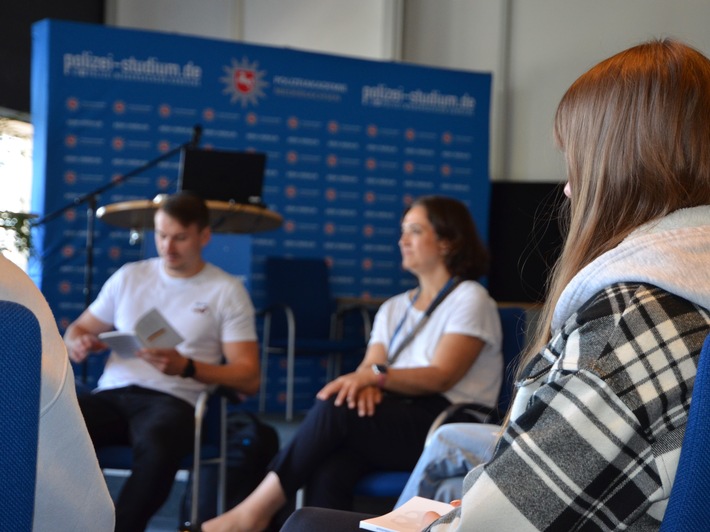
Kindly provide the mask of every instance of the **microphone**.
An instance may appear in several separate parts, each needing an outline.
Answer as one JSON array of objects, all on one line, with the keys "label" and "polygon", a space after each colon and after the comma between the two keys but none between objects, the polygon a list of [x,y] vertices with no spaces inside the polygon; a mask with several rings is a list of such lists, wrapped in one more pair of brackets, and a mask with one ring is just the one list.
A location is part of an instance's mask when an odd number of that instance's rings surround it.
[{"label": "microphone", "polygon": [[189,147],[192,148],[197,148],[199,145],[202,133],[202,126],[198,124],[193,127],[193,134]]}]

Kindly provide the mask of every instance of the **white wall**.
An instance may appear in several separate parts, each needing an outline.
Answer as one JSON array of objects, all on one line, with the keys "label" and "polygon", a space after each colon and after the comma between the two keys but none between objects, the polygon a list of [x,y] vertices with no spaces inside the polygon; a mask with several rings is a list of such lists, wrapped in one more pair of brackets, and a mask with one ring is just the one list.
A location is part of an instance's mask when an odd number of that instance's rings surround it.
[{"label": "white wall", "polygon": [[431,66],[493,72],[491,175],[496,180],[531,181],[563,181],[562,159],[552,146],[551,129],[555,106],[566,89],[582,72],[611,54],[652,37],[673,36],[691,43],[710,56],[710,2],[699,0],[289,0],[107,0],[107,22],[122,26],[162,30],[333,53],[377,59],[397,59]]},{"label": "white wall", "polygon": [[402,0],[299,0],[295,1],[275,0],[244,0],[244,40],[251,43],[292,47],[300,49],[373,59],[398,59],[400,38],[399,23]]},{"label": "white wall", "polygon": [[510,56],[510,102],[506,124],[509,135],[507,149],[510,159],[510,178],[514,180],[552,180],[561,177],[561,158],[552,147],[551,132],[553,115],[559,100],[569,85],[586,70],[601,60],[623,49],[654,37],[674,36],[696,46],[706,53],[710,53],[710,32],[707,25],[710,20],[710,2],[699,0],[596,0],[592,2],[581,0],[516,0],[511,11]]},{"label": "white wall", "polygon": [[225,39],[236,39],[255,44],[279,46],[373,59],[398,59],[401,41],[400,28],[402,0],[300,0],[296,1],[278,0],[106,0],[106,21],[109,25],[170,32]]},{"label": "white wall", "polygon": [[241,2],[234,0],[105,0],[106,16],[106,23],[110,25],[148,30],[155,30],[222,39],[239,39],[241,35]]}]

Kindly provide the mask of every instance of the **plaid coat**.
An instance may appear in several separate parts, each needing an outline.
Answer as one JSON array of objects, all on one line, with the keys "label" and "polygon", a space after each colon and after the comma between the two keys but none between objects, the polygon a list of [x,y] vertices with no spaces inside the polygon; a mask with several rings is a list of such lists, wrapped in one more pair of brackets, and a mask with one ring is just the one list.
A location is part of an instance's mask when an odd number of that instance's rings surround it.
[{"label": "plaid coat", "polygon": [[672,486],[686,424],[699,352],[710,327],[710,312],[682,298],[649,284],[617,283],[599,292],[567,319],[563,327],[525,369],[513,405],[512,414],[490,462],[471,471],[464,481],[463,507],[444,516],[430,527],[431,532],[483,530],[487,531],[658,530]]}]

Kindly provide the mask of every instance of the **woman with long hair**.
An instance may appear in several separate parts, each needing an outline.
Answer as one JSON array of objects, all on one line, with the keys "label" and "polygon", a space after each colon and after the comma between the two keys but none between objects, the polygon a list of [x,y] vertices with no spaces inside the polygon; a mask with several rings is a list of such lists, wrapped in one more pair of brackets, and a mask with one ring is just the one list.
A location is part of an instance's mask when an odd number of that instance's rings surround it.
[{"label": "woman with long hair", "polygon": [[488,271],[488,255],[466,206],[458,200],[441,196],[429,196],[417,199],[403,215],[399,242],[403,268],[417,277],[417,287],[387,300],[377,312],[366,354],[356,371],[339,377],[324,386],[291,442],[276,456],[264,481],[241,503],[228,512],[201,525],[204,532],[265,530],[278,510],[304,485],[307,505],[348,510],[351,505],[355,483],[368,472],[380,469],[410,471],[420,455],[429,427],[439,413],[453,402],[476,402],[492,409],[496,406],[502,380],[501,327],[496,304],[476,280]]},{"label": "woman with long hair", "polygon": [[[566,162],[569,224],[564,247],[553,274],[537,331],[519,366],[515,396],[492,457],[466,475],[460,506],[442,516],[430,515],[428,530],[433,532],[507,530],[658,530],[674,480],[689,409],[699,353],[710,326],[710,61],[698,51],[671,38],[643,43],[605,60],[581,76],[564,94],[556,114],[553,134]],[[322,513],[295,515],[285,530],[322,530]],[[330,530],[355,530],[358,526],[341,515],[338,522],[330,515]]]}]

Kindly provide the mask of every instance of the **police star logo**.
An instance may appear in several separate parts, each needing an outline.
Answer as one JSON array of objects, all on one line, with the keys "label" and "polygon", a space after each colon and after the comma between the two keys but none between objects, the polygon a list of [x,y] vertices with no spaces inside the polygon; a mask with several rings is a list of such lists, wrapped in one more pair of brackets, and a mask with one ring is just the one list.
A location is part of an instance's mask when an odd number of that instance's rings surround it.
[{"label": "police star logo", "polygon": [[223,93],[230,95],[230,103],[234,103],[239,102],[243,108],[249,105],[257,105],[260,98],[266,97],[263,90],[269,84],[263,79],[267,71],[258,70],[258,62],[251,63],[247,58],[243,58],[240,62],[232,58],[232,65],[223,67],[225,75],[219,79],[225,86]]}]

